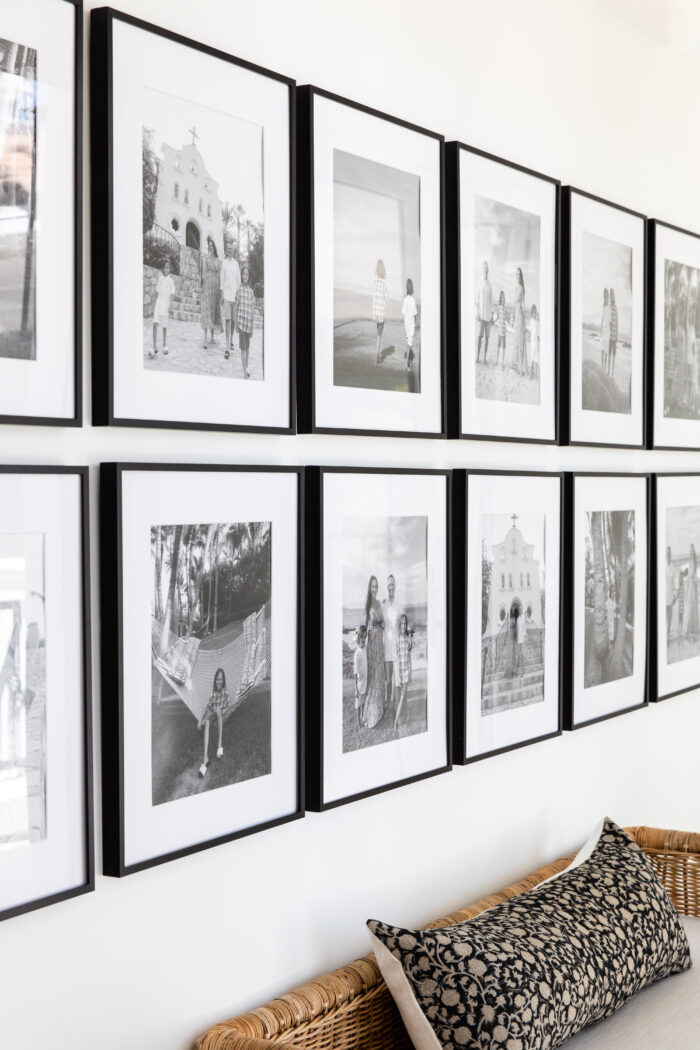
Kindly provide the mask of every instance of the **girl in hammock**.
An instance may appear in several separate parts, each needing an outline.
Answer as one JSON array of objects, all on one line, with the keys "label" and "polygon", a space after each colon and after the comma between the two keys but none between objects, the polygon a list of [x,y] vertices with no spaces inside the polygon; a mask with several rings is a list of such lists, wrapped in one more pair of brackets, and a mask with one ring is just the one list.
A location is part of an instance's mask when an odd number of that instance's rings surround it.
[{"label": "girl in hammock", "polygon": [[199,777],[204,777],[207,770],[209,745],[210,725],[215,716],[218,723],[218,740],[217,759],[221,759],[223,755],[222,737],[223,729],[223,717],[230,704],[229,695],[226,689],[226,682],[225,673],[222,668],[218,668],[215,673],[213,683],[213,691],[208,701],[207,706],[198,723],[198,730],[205,726],[204,737],[204,760],[199,769]]}]

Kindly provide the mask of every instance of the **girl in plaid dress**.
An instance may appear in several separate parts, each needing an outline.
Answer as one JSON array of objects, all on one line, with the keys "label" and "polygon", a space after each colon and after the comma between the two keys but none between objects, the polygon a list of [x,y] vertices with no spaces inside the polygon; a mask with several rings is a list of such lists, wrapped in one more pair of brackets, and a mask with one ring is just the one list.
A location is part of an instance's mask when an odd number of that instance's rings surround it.
[{"label": "girl in plaid dress", "polygon": [[394,672],[399,689],[399,701],[394,722],[394,732],[396,732],[400,713],[406,697],[408,684],[411,678],[412,669],[411,664],[411,654],[412,642],[408,626],[407,613],[402,613],[399,619],[399,632],[397,640],[397,659]]},{"label": "girl in plaid dress", "polygon": [[236,300],[236,325],[239,335],[239,344],[244,378],[249,378],[248,364],[250,340],[253,332],[255,295],[249,283],[249,266],[243,265],[241,272],[241,283],[238,289]]},{"label": "girl in plaid dress", "polygon": [[226,689],[226,682],[225,673],[222,668],[218,668],[215,673],[213,683],[213,690],[203,714],[198,723],[198,729],[205,728],[204,737],[204,759],[199,768],[199,777],[204,777],[207,770],[209,745],[210,725],[215,716],[218,724],[218,740],[217,759],[221,759],[224,753],[222,744],[223,722],[223,717],[230,704],[229,695]]},{"label": "girl in plaid dress", "polygon": [[[506,345],[506,333],[507,313],[505,301],[505,293],[501,289],[495,319],[497,331],[497,356],[496,365],[500,362],[505,365]],[[501,360],[501,351],[503,355],[502,363]]]},{"label": "girl in plaid dress", "polygon": [[373,319],[376,323],[377,329],[376,365],[380,365],[380,348],[385,319],[386,307],[388,300],[388,291],[385,266],[382,259],[378,259],[375,270],[375,275],[372,290],[372,299]]}]

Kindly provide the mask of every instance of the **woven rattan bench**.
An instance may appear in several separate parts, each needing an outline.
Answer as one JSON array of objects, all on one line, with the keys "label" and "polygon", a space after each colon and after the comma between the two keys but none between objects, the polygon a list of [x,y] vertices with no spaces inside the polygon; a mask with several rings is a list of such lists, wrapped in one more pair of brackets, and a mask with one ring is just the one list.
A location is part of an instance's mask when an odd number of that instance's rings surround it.
[{"label": "woven rattan bench", "polygon": [[[216,1025],[207,1031],[197,1042],[197,1050],[270,1050],[275,1047],[300,1048],[307,1050],[411,1050],[411,1045],[400,1017],[372,955],[367,955],[257,1009]],[[680,915],[700,916],[700,835],[643,827],[627,829],[648,856]],[[449,925],[471,918],[504,900],[530,889],[567,866],[572,857],[564,857],[503,890],[431,924],[435,927]]]}]

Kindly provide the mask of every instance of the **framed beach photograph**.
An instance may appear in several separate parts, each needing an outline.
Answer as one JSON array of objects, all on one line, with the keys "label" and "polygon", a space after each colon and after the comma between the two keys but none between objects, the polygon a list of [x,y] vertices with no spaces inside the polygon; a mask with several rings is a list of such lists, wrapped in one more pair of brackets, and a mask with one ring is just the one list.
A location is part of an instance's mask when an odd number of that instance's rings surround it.
[{"label": "framed beach photograph", "polygon": [[306,638],[306,759],[308,808],[318,812],[450,769],[450,704],[448,670],[449,598],[449,471],[317,467],[307,469],[307,578],[308,602],[319,610],[315,629],[310,625]]},{"label": "framed beach photograph", "polygon": [[332,432],[444,437],[443,242],[443,137],[314,87],[299,88],[299,235],[302,239],[298,285],[299,349],[298,390],[299,429],[305,432]]},{"label": "framed beach photograph", "polygon": [[287,432],[294,431],[292,309],[294,182],[293,162],[294,84],[292,80],[108,8],[91,12],[91,54],[93,293],[93,416],[96,424]]},{"label": "framed beach photograph", "polygon": [[94,890],[91,691],[89,641],[88,467],[4,466],[0,468],[0,784],[0,919],[8,918]]},{"label": "framed beach photograph", "polygon": [[0,45],[0,422],[78,426],[82,423],[82,42],[83,8],[78,0],[34,0],[25,4],[3,3]]},{"label": "framed beach photograph", "polygon": [[562,192],[562,280],[561,435],[561,443],[645,448],[646,352],[646,221],[645,216],[569,186]]},{"label": "framed beach photograph", "polygon": [[650,221],[648,231],[650,326],[653,337],[653,362],[649,412],[650,424],[650,443],[656,448],[700,450],[700,235],[656,221]]},{"label": "framed beach photograph", "polygon": [[647,705],[650,590],[648,526],[650,474],[566,474],[568,539],[564,592],[568,678],[565,693],[565,729],[576,729]]},{"label": "framed beach photograph", "polygon": [[557,314],[559,235],[559,181],[459,143],[447,144],[449,313],[452,374],[450,378],[450,436],[554,443],[557,439]]},{"label": "framed beach photograph", "polygon": [[454,471],[454,536],[461,539],[456,545],[455,590],[464,600],[454,603],[454,761],[464,764],[561,734],[562,554],[562,475],[518,472]]},{"label": "framed beach photograph", "polygon": [[303,816],[299,688],[302,503],[299,496],[303,468],[127,464],[101,465],[103,676],[102,682],[104,851],[104,874],[123,875]]},{"label": "framed beach photograph", "polygon": [[698,552],[700,548],[700,474],[657,474],[655,480],[655,580],[657,600],[653,606],[652,657],[652,700],[661,700],[700,686],[700,609],[698,599]]}]

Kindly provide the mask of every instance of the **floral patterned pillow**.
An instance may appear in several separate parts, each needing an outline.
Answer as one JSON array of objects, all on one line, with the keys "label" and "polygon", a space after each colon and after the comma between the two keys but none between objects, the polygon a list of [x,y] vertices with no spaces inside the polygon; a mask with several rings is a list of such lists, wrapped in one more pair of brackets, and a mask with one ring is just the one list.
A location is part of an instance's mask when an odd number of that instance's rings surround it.
[{"label": "floral patterned pillow", "polygon": [[374,921],[368,923],[379,964],[417,1050],[552,1050],[581,1029],[612,1014],[642,987],[692,966],[686,934],[666,892],[641,850],[626,833],[606,818],[597,844],[589,857],[578,866],[463,923],[428,931],[409,931]]}]

